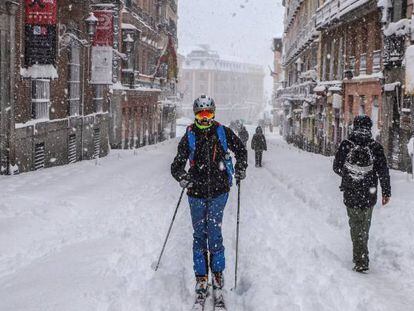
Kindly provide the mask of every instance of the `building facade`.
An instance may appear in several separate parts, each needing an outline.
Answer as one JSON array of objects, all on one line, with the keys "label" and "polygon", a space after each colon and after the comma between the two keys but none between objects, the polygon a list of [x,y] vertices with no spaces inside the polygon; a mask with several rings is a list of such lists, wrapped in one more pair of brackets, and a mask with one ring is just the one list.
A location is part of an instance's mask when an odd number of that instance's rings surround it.
[{"label": "building facade", "polygon": [[14,110],[15,100],[14,75],[16,56],[15,48],[16,46],[16,38],[15,34],[16,24],[16,15],[18,8],[18,4],[13,1],[2,1],[0,4],[0,64],[0,162],[1,174],[7,174],[16,171],[13,145],[11,143],[14,133]]},{"label": "building facade", "polygon": [[238,61],[232,61],[221,59],[217,52],[210,50],[208,46],[200,46],[200,48],[189,53],[182,63],[179,89],[183,97],[183,101],[182,112],[184,116],[192,118],[192,104],[194,100],[202,94],[207,94],[212,97],[216,101],[219,118],[221,122],[228,122],[239,119],[252,120],[257,117],[264,105],[264,71],[261,66],[243,63]]},{"label": "building facade", "polygon": [[[175,137],[175,123],[176,105],[178,100],[176,87],[178,70],[176,50],[178,42],[177,35],[177,4],[175,0],[147,1],[126,1],[124,6],[116,8],[120,13],[120,33],[119,52],[129,57],[120,63],[120,80],[112,86],[111,111],[112,118],[110,133],[112,147],[129,149],[155,143],[171,137]],[[131,47],[127,47],[130,40]]]},{"label": "building facade", "polygon": [[128,1],[114,0],[52,0],[20,1],[2,1],[0,5],[1,65],[0,92],[1,107],[0,130],[0,157],[2,174],[12,174],[71,163],[86,159],[95,159],[107,155],[111,146],[117,148],[135,148],[175,136],[175,107],[178,99],[176,89],[178,67],[176,58],[177,38],[177,4],[175,0]]},{"label": "building facade", "polygon": [[283,88],[275,91],[276,101],[281,102],[284,108],[282,127],[282,131],[286,139],[304,149],[332,156],[342,139],[347,138],[352,128],[353,118],[357,115],[368,115],[373,119],[373,137],[383,143],[392,167],[408,171],[411,162],[408,154],[406,145],[413,132],[413,125],[411,108],[412,96],[405,87],[407,74],[403,61],[406,49],[410,46],[412,1],[340,0],[322,1],[285,1],[285,32],[283,40],[283,67],[286,77],[286,82]]}]

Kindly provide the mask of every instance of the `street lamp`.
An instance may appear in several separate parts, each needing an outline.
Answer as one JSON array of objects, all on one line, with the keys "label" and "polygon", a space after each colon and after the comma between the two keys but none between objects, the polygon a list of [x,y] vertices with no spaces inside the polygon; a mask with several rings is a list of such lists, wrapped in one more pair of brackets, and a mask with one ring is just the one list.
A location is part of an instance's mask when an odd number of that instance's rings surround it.
[{"label": "street lamp", "polygon": [[85,22],[87,26],[87,32],[91,39],[95,36],[97,28],[98,20],[94,14],[92,11],[87,18],[86,17]]}]

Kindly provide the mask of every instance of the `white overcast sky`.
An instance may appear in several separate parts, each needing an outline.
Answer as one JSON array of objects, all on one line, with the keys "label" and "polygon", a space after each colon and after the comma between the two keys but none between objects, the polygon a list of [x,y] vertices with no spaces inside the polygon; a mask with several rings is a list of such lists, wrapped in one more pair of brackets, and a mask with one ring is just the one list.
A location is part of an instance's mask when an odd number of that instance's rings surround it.
[{"label": "white overcast sky", "polygon": [[[178,0],[179,12],[178,32],[179,40],[179,52],[185,56],[197,44],[209,44],[212,49],[218,51],[220,55],[235,57],[247,62],[263,65],[266,69],[267,77],[269,74],[268,65],[272,66],[273,58],[271,48],[272,38],[283,34],[283,8],[280,0]],[[271,93],[271,80],[266,78],[266,91]]]}]

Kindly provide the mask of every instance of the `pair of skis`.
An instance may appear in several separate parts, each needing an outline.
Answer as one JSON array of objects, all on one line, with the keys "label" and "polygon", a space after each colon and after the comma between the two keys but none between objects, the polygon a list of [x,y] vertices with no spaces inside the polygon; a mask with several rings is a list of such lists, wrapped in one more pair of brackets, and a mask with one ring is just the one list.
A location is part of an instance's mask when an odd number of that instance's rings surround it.
[{"label": "pair of skis", "polygon": [[[214,290],[213,288],[213,294],[212,292],[213,300],[213,310],[216,311],[227,311],[222,291],[221,289]],[[191,310],[192,311],[204,311],[206,302],[209,295],[209,288],[206,289],[208,290],[204,293],[197,293],[196,301],[195,302]]]}]

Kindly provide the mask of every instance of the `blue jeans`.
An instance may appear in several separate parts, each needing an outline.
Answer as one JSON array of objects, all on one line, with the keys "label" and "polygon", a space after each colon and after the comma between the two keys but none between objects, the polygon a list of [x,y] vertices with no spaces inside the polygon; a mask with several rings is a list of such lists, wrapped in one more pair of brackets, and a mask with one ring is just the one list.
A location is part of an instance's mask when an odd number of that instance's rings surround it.
[{"label": "blue jeans", "polygon": [[204,199],[188,197],[191,211],[192,222],[194,231],[193,236],[193,253],[194,271],[197,277],[198,276],[208,275],[208,251],[210,254],[210,267],[213,273],[223,271],[225,267],[225,259],[222,232],[221,228],[224,209],[228,199],[228,192],[215,198],[209,199]]}]

